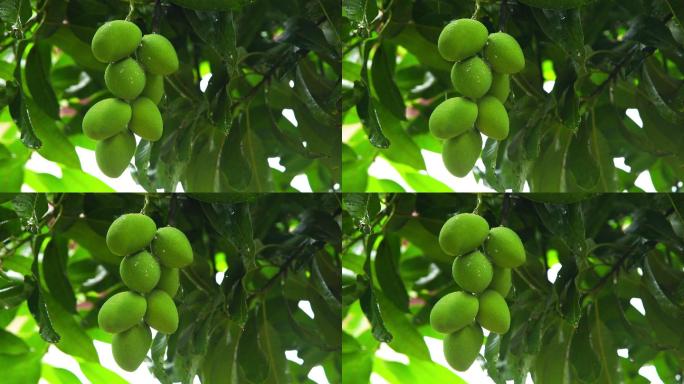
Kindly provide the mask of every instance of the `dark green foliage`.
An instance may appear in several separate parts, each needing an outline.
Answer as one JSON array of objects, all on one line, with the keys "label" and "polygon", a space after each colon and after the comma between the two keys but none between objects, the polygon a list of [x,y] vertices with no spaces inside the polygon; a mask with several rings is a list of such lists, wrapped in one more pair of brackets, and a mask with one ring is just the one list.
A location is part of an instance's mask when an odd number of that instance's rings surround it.
[{"label": "dark green foliage", "polygon": [[[680,225],[684,208],[684,198],[678,194],[533,194],[393,194],[346,194],[342,202],[345,210],[343,252],[343,346],[344,372],[358,382],[368,382],[371,374],[389,378],[387,367],[405,377],[416,377],[430,371],[430,382],[459,382],[458,378],[428,353],[425,338],[442,339],[445,359],[457,370],[467,369],[472,364],[483,367],[493,382],[525,381],[529,374],[537,384],[630,382],[641,368],[659,364],[657,374],[663,382],[677,382],[672,377],[683,373],[684,349],[681,321],[684,316],[682,237]],[[491,330],[482,346],[483,337],[474,327],[466,343],[454,335],[441,334],[435,320],[456,319],[471,309],[464,304],[443,312],[443,299],[463,295],[451,276],[451,257],[439,254],[439,227],[455,214],[474,211],[493,226],[503,225],[518,234],[527,253],[525,263],[512,270],[494,268],[491,286],[479,296],[478,315],[473,323]],[[387,239],[402,245],[394,251],[392,268],[384,267],[377,256]],[[382,350],[388,347],[409,357],[407,362],[387,361]],[[618,356],[618,349],[627,349],[629,356],[645,355],[636,360]],[[410,298],[409,310],[401,310],[397,303],[404,297]],[[396,289],[388,290],[376,281],[392,280]],[[355,333],[359,323],[368,324],[364,332]],[[643,303],[644,312],[634,307],[636,299]]]}]

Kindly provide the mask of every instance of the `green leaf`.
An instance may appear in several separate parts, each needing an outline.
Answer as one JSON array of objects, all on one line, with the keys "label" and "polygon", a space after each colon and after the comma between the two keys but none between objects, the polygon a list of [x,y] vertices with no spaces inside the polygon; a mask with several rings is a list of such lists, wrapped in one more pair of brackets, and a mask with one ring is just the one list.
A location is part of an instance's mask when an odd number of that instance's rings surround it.
[{"label": "green leaf", "polygon": [[380,105],[376,109],[380,124],[382,125],[384,134],[393,145],[379,152],[388,159],[396,163],[404,164],[409,166],[416,170],[425,170],[425,163],[419,147],[408,134],[402,125],[401,121],[396,118]]},{"label": "green leaf", "polygon": [[95,383],[122,384],[127,384],[129,383],[114,372],[104,367],[97,363],[87,362],[80,362],[79,365],[81,370],[85,376],[90,382]]},{"label": "green leaf", "polygon": [[267,319],[266,308],[262,308],[261,313],[261,323],[259,329],[259,335],[258,339],[260,348],[265,357],[268,362],[268,376],[263,383],[285,383],[289,382],[286,375],[286,364],[285,354],[280,341],[278,334]]},{"label": "green leaf", "polygon": [[399,274],[399,267],[401,255],[400,244],[400,238],[394,235],[387,233],[376,250],[376,256],[374,260],[375,273],[377,278],[378,283],[386,298],[390,300],[398,309],[404,312],[408,312],[408,295]]},{"label": "green leaf", "polygon": [[4,384],[15,384],[38,383],[41,376],[41,361],[42,355],[38,353],[29,353],[25,354],[19,355],[0,354],[0,364],[3,368],[2,375],[2,380]]},{"label": "green leaf", "polygon": [[415,327],[404,314],[387,299],[384,295],[381,294],[376,296],[379,306],[380,312],[384,321],[384,325],[394,338],[387,343],[391,348],[400,353],[423,360],[430,361],[430,353],[421,334],[417,331]]},{"label": "green leaf", "polygon": [[98,61],[94,56],[90,47],[90,45],[84,42],[77,37],[68,26],[61,26],[56,32],[46,39],[47,42],[58,47],[71,57],[82,67],[89,70],[100,71],[104,71],[107,65]]},{"label": "green leaf", "polygon": [[394,70],[395,68],[396,46],[391,46],[387,43],[380,43],[374,54],[370,72],[372,82],[375,94],[385,108],[392,113],[394,117],[401,120],[405,120],[405,105],[401,94],[394,80],[395,74]]},{"label": "green leaf", "polygon": [[14,77],[15,65],[9,62],[0,60],[0,79],[2,79],[8,82],[13,81]]},{"label": "green leaf", "polygon": [[0,350],[2,354],[11,355],[22,355],[27,353],[30,351],[30,347],[19,337],[5,330],[0,330]]},{"label": "green leaf", "polygon": [[38,152],[40,155],[49,160],[61,163],[72,168],[80,169],[81,165],[74,146],[67,138],[61,130],[59,130],[55,122],[45,115],[35,102],[31,100],[27,100],[28,114],[29,119],[37,137],[41,140],[42,145]]},{"label": "green leaf", "polygon": [[60,118],[59,113],[59,105],[54,91],[52,88],[50,77],[51,65],[51,45],[41,42],[37,42],[28,53],[25,66],[25,72],[26,84],[33,99],[42,111],[53,120],[57,120]]},{"label": "green leaf", "polygon": [[54,367],[46,364],[42,364],[42,379],[44,379],[50,384],[80,384],[81,382],[75,374],[68,370],[63,368]]},{"label": "green leaf", "polygon": [[466,384],[468,383],[445,367],[436,363],[430,361],[412,360],[406,365],[398,362],[382,360],[376,357],[374,361],[374,371],[390,383],[394,384],[413,383],[443,383]]},{"label": "green leaf", "polygon": [[42,266],[42,274],[50,293],[59,303],[63,308],[72,313],[76,313],[76,298],[67,274],[68,252],[68,244],[65,239],[52,237],[45,248]]},{"label": "green leaf", "polygon": [[48,312],[54,328],[62,338],[55,344],[59,349],[68,354],[82,359],[89,362],[99,363],[99,358],[92,341],[80,324],[76,322],[72,315],[63,308],[55,299],[50,296],[45,296],[47,304]]},{"label": "green leaf", "polygon": [[344,372],[342,376],[342,384],[353,384],[370,382],[371,374],[373,370],[373,353],[369,351],[357,351],[359,352],[342,353],[342,365],[344,368]]}]

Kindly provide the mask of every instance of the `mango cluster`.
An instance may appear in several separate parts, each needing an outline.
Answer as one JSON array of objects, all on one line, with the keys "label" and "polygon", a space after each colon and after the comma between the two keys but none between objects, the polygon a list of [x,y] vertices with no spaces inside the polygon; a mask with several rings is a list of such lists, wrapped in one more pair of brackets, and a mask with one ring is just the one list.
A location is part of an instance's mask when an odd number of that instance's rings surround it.
[{"label": "mango cluster", "polygon": [[158,105],[164,94],[164,76],[175,72],[179,65],[177,54],[169,40],[158,34],[143,35],[136,24],[124,20],[116,20],[105,23],[96,31],[91,44],[92,52],[96,59],[108,64],[105,73],[105,83],[107,88],[115,97],[103,99],[91,107],[84,116],[82,127],[85,135],[98,142],[95,153],[98,166],[106,176],[117,178],[124,172],[134,155],[136,146],[135,134],[145,140],[156,141],[161,138],[163,131],[163,120]]},{"label": "mango cluster", "polygon": [[144,360],[151,345],[152,339],[150,327],[166,334],[174,333],[178,327],[178,312],[173,299],[179,288],[179,269],[192,263],[193,255],[190,243],[181,230],[169,226],[157,229],[155,222],[148,216],[141,214],[124,214],[112,222],[106,236],[106,242],[110,252],[123,257],[119,267],[120,276],[124,284],[129,290],[115,294],[104,303],[98,314],[98,322],[101,329],[114,335],[112,341],[112,351],[114,359],[121,368],[128,371],[135,371]]},{"label": "mango cluster", "polygon": [[434,136],[444,140],[442,152],[443,161],[448,171],[459,178],[468,174],[481,154],[482,142],[481,133],[495,140],[505,140],[509,133],[509,118],[504,104],[510,92],[510,75],[524,70],[525,60],[521,47],[511,35],[501,32],[489,34],[487,28],[479,21],[472,19],[459,19],[450,23],[441,31],[438,41],[438,50],[445,60],[455,62],[451,71],[451,81],[454,89],[463,96],[447,99],[438,105],[429,118],[429,129]]},{"label": "mango cluster", "polygon": [[466,371],[477,357],[484,338],[482,328],[501,335],[509,331],[510,325],[510,312],[505,299],[512,286],[511,269],[524,264],[526,259],[525,250],[521,240],[515,232],[505,227],[490,228],[486,220],[479,215],[468,213],[452,216],[442,227],[439,236],[439,243],[444,252],[455,257],[452,266],[452,277],[462,290],[444,295],[433,307],[430,314],[430,324],[434,330],[447,335],[443,341],[443,349],[446,360],[455,370]]}]

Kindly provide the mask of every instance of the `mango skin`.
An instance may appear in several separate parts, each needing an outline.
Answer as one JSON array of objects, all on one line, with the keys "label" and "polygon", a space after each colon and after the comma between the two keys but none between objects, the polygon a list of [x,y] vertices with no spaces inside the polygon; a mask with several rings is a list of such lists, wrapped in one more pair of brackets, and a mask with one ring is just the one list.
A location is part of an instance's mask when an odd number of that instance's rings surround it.
[{"label": "mango skin", "polygon": [[456,283],[463,289],[472,293],[478,293],[482,292],[490,285],[493,274],[493,269],[491,264],[483,253],[476,251],[456,258],[452,265],[452,275]]},{"label": "mango skin", "polygon": [[525,263],[526,257],[525,249],[521,240],[517,234],[512,230],[506,227],[497,227],[491,229],[485,245],[485,252],[490,259],[498,266],[508,268],[515,268]]},{"label": "mango skin", "polygon": [[108,247],[112,253],[122,256],[132,254],[148,246],[154,238],[156,231],[156,225],[150,217],[139,213],[131,213],[122,215],[113,221],[108,230],[106,237],[106,242]]},{"label": "mango skin", "polygon": [[137,61],[131,58],[127,58],[118,62],[109,64],[105,71],[105,82],[108,89],[114,96],[127,100],[132,100],[138,97],[144,89],[146,81],[144,71]]},{"label": "mango skin", "polygon": [[129,129],[142,138],[153,142],[158,140],[161,138],[163,131],[163,122],[161,114],[155,103],[151,100],[145,97],[140,97],[131,104],[132,110],[131,120],[129,124]]},{"label": "mango skin", "polygon": [[475,103],[467,99],[460,97],[454,97],[444,101],[437,106],[430,116],[429,121],[429,127],[430,131],[435,137],[443,139],[448,139],[464,133],[473,127],[478,115],[478,109]]},{"label": "mango skin", "polygon": [[475,54],[483,49],[487,40],[488,32],[487,28],[479,21],[472,19],[458,19],[450,23],[443,28],[438,39],[438,49],[442,57],[448,61],[460,61]]},{"label": "mango skin", "polygon": [[443,225],[439,234],[439,242],[440,246],[445,253],[454,256],[460,256],[476,249],[483,244],[489,233],[489,226],[486,220],[481,216],[471,213],[460,213],[448,219]]},{"label": "mango skin", "polygon": [[102,306],[98,314],[98,323],[101,329],[110,333],[118,333],[129,329],[140,322],[145,314],[147,307],[147,303],[144,297],[132,292],[121,292],[110,297]]},{"label": "mango skin", "polygon": [[128,330],[114,335],[112,339],[112,352],[114,359],[121,368],[127,371],[132,372],[136,370],[143,362],[152,343],[152,338],[150,328],[142,324],[138,324]]},{"label": "mango skin", "polygon": [[484,50],[484,56],[494,71],[505,74],[511,74],[519,72],[523,70],[525,66],[525,59],[521,48],[517,41],[509,34],[502,32],[498,32],[489,35],[487,43]]},{"label": "mango skin", "polygon": [[480,155],[482,148],[482,138],[478,130],[472,129],[462,135],[446,140],[443,145],[442,154],[443,163],[449,172],[456,177],[464,177],[471,171]]},{"label": "mango skin", "polygon": [[149,99],[157,105],[159,104],[164,94],[164,77],[160,75],[156,75],[149,73],[145,73],[146,79],[145,87],[140,95]]},{"label": "mango skin", "polygon": [[154,290],[147,296],[147,311],[145,314],[145,322],[151,327],[162,333],[170,334],[175,332],[178,327],[178,314],[177,309],[173,300],[167,293],[161,290]]},{"label": "mango skin", "polygon": [[501,103],[505,103],[510,93],[510,75],[493,72],[492,83],[491,87],[488,94],[497,98]]},{"label": "mango skin", "polygon": [[157,285],[160,279],[161,273],[161,269],[156,259],[148,251],[142,251],[135,254],[126,256],[121,262],[119,270],[122,280],[127,287],[133,291],[141,293],[147,293],[153,290]]},{"label": "mango skin", "polygon": [[505,298],[509,293],[512,286],[512,277],[510,268],[502,268],[495,265],[493,268],[493,273],[492,280],[488,288],[496,291],[500,294]]},{"label": "mango skin", "polygon": [[498,140],[503,140],[507,138],[509,134],[509,120],[507,112],[504,106],[499,99],[493,96],[486,96],[478,101],[478,109],[479,113],[475,125],[480,132],[493,139]]},{"label": "mango skin", "polygon": [[430,313],[430,323],[432,328],[438,332],[448,334],[459,330],[468,325],[473,323],[478,312],[479,302],[477,298],[465,292],[452,292],[442,297],[433,307]]},{"label": "mango skin", "polygon": [[162,265],[169,267],[182,268],[192,263],[193,259],[193,253],[192,248],[187,238],[183,232],[173,227],[168,226],[159,229],[156,234],[152,243],[152,252],[160,261]]},{"label": "mango skin", "polygon": [[136,150],[136,142],[132,132],[125,130],[117,134],[98,143],[95,151],[96,161],[101,171],[107,176],[113,178],[119,178],[127,168]]},{"label": "mango skin", "polygon": [[478,323],[484,328],[492,332],[500,334],[505,334],[510,329],[510,312],[507,304],[503,296],[494,290],[488,290],[479,295],[479,310],[477,316]]},{"label": "mango skin", "polygon": [[177,293],[180,286],[179,275],[179,268],[172,268],[161,266],[161,273],[159,281],[155,289],[163,290],[171,297],[175,297]]},{"label": "mango skin", "polygon": [[91,46],[92,52],[96,59],[104,63],[110,63],[118,61],[134,53],[141,41],[142,35],[141,31],[134,23],[123,20],[115,20],[106,23],[99,27],[92,39]]},{"label": "mango skin", "polygon": [[445,358],[451,367],[458,371],[466,371],[476,359],[479,354],[479,351],[484,339],[483,331],[478,325],[474,324],[446,336],[443,341],[443,350]]},{"label": "mango skin", "polygon": [[131,107],[126,103],[115,98],[108,98],[100,101],[93,105],[86,113],[83,119],[82,126],[83,131],[86,136],[94,140],[104,140],[126,130],[132,114]]},{"label": "mango skin", "polygon": [[451,80],[456,91],[467,97],[473,99],[477,99],[485,95],[490,89],[492,82],[492,73],[490,67],[479,57],[475,56],[453,65],[451,72]]},{"label": "mango skin", "polygon": [[178,58],[175,49],[169,40],[164,36],[157,34],[149,34],[142,37],[141,45],[138,49],[137,56],[147,71],[156,75],[168,75],[177,71],[179,66]]}]

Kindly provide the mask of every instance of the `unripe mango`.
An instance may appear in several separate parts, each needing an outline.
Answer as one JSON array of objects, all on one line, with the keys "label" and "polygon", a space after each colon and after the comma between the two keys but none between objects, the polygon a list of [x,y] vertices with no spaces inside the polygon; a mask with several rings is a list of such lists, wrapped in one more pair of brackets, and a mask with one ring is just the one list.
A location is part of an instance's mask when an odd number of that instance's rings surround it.
[{"label": "unripe mango", "polygon": [[133,134],[129,130],[125,130],[117,134],[98,143],[95,151],[96,161],[101,171],[109,177],[116,178],[120,176],[127,168],[135,152],[136,144]]},{"label": "unripe mango", "polygon": [[431,132],[435,137],[443,139],[448,139],[465,133],[467,130],[472,129],[477,117],[478,113],[477,105],[471,101],[461,97],[456,97],[445,100],[436,107],[429,119],[429,128]]},{"label": "unripe mango", "polygon": [[117,61],[131,55],[136,49],[141,42],[142,34],[140,29],[133,23],[123,20],[115,20],[106,23],[99,27],[92,39],[91,46],[93,54],[97,60],[105,63],[109,63]]},{"label": "unripe mango", "polygon": [[175,332],[178,327],[178,314],[177,309],[173,300],[165,291],[159,290],[154,290],[147,296],[147,311],[145,314],[145,322],[151,327],[162,333],[170,334]]},{"label": "unripe mango", "polygon": [[131,104],[132,110],[132,117],[129,125],[129,129],[142,138],[151,141],[156,141],[161,138],[163,130],[163,122],[161,114],[155,103],[151,100],[145,97],[140,97]]},{"label": "unripe mango", "polygon": [[158,283],[156,289],[162,290],[166,292],[169,296],[174,297],[178,290],[180,285],[179,276],[179,268],[172,268],[161,266],[161,275]]},{"label": "unripe mango", "polygon": [[475,56],[453,65],[451,72],[451,80],[456,91],[467,97],[473,99],[477,99],[485,95],[490,89],[492,82],[492,73],[486,62],[477,56]]},{"label": "unripe mango", "polygon": [[497,227],[491,229],[485,245],[485,251],[488,257],[497,265],[501,267],[514,268],[519,266],[525,263],[526,257],[525,249],[519,236],[511,229],[504,227]]},{"label": "unripe mango", "polygon": [[442,297],[433,307],[430,313],[430,324],[433,329],[438,332],[448,334],[459,330],[468,325],[472,324],[478,312],[479,303],[477,298],[465,292],[453,292]]},{"label": "unripe mango", "polygon": [[443,162],[448,171],[455,176],[460,177],[464,177],[471,171],[480,155],[482,146],[482,138],[478,130],[472,129],[467,132],[459,136],[446,140],[443,145],[442,154]]},{"label": "unripe mango", "polygon": [[82,126],[83,131],[86,136],[94,140],[103,140],[126,130],[131,117],[131,108],[127,103],[115,98],[109,98],[100,101],[93,105],[86,113],[83,119]]},{"label": "unripe mango", "polygon": [[505,298],[508,294],[512,286],[512,282],[511,269],[499,267],[495,265],[493,268],[493,273],[492,280],[488,288],[496,291],[500,294]]},{"label": "unripe mango", "polygon": [[458,371],[466,371],[476,359],[484,339],[483,330],[477,325],[473,324],[446,336],[443,341],[443,350],[445,358],[451,367]]},{"label": "unripe mango", "polygon": [[507,112],[504,106],[499,99],[493,96],[486,96],[478,101],[478,115],[475,126],[480,132],[493,139],[498,140],[503,140],[507,138],[509,133],[509,120]]},{"label": "unripe mango", "polygon": [[502,334],[508,332],[510,325],[510,312],[507,304],[503,296],[496,291],[492,290],[488,290],[479,295],[479,310],[477,316],[477,320],[480,325],[491,332]]},{"label": "unripe mango", "polygon": [[495,72],[506,74],[510,74],[519,72],[523,70],[525,66],[525,59],[521,48],[517,41],[509,34],[502,32],[498,32],[489,35],[487,43],[484,52],[485,57]]},{"label": "unripe mango", "polygon": [[149,73],[145,73],[146,79],[145,87],[142,91],[141,96],[146,97],[158,105],[162,98],[164,94],[164,77],[160,75],[156,75]]},{"label": "unripe mango", "polygon": [[510,75],[493,72],[492,83],[491,87],[488,94],[497,98],[501,103],[505,103],[509,95],[510,91]]},{"label": "unripe mango", "polygon": [[452,275],[456,283],[463,289],[469,292],[476,293],[482,292],[488,287],[491,282],[493,274],[493,269],[491,264],[483,253],[476,251],[466,255],[460,256],[455,259],[452,265]]},{"label": "unripe mango", "polygon": [[137,56],[147,71],[153,74],[160,75],[168,75],[178,70],[179,64],[177,54],[171,42],[164,36],[157,34],[149,34],[142,37],[141,47],[138,50]]},{"label": "unripe mango", "polygon": [[471,213],[460,213],[448,219],[441,228],[439,235],[439,243],[443,251],[448,254],[454,256],[459,256],[477,249],[485,240],[489,233],[489,226],[486,220],[481,216]]},{"label": "unripe mango", "polygon": [[127,100],[132,100],[139,96],[145,87],[146,80],[144,71],[137,61],[131,58],[127,58],[118,62],[109,64],[105,71],[105,82],[107,87],[112,94],[120,98]]},{"label": "unripe mango", "polygon": [[121,261],[119,270],[122,280],[127,287],[133,291],[141,293],[146,293],[152,291],[157,285],[160,279],[161,271],[159,264],[155,258],[148,251],[141,251],[141,252],[127,256]]},{"label": "unripe mango", "polygon": [[131,372],[136,370],[144,360],[151,345],[152,341],[151,331],[148,327],[142,324],[138,324],[123,332],[115,334],[112,339],[112,353],[115,360],[120,367],[125,370]]},{"label": "unripe mango", "polygon": [[443,58],[448,61],[458,61],[474,55],[482,50],[487,40],[488,32],[487,28],[479,21],[472,19],[460,19],[453,21],[443,28],[438,39],[438,49]]},{"label": "unripe mango", "polygon": [[112,253],[122,256],[128,255],[138,251],[148,246],[152,241],[155,235],[156,230],[156,226],[153,220],[149,217],[145,215],[137,213],[131,213],[122,215],[113,221],[108,230],[106,237],[106,242],[108,247]]},{"label": "unripe mango", "polygon": [[169,267],[182,268],[192,263],[193,259],[193,253],[192,248],[187,238],[183,232],[173,227],[168,226],[159,229],[156,234],[152,243],[152,252],[160,261],[162,265]]},{"label": "unripe mango", "polygon": [[129,329],[140,322],[145,314],[147,307],[147,303],[144,297],[132,292],[121,292],[110,297],[102,306],[98,314],[98,323],[101,329],[110,333],[118,333]]}]

